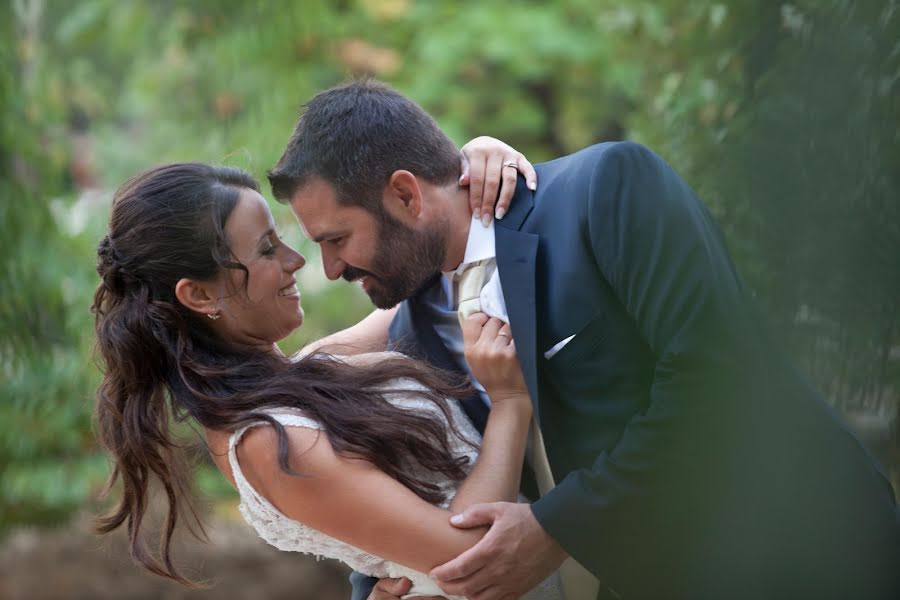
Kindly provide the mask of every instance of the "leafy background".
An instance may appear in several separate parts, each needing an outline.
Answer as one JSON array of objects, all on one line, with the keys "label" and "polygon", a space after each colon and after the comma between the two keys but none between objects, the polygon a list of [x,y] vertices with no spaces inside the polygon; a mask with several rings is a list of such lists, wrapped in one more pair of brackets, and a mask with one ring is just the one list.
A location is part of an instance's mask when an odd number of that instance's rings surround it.
[{"label": "leafy background", "polygon": [[[785,348],[882,461],[900,489],[900,61],[900,12],[897,0],[721,0],[590,0],[462,3],[449,0],[135,1],[10,0],[0,5],[0,94],[3,110],[0,149],[0,544],[0,574],[18,573],[25,546],[33,556],[50,555],[65,527],[74,527],[98,507],[97,494],[109,469],[91,434],[90,410],[98,373],[92,357],[92,321],[88,309],[95,284],[95,246],[105,227],[112,191],[129,176],[151,165],[178,159],[240,165],[262,179],[285,145],[300,105],[319,90],[356,75],[377,75],[420,102],[459,144],[476,135],[493,134],[540,162],[599,141],[629,138],[650,145],[684,175],[717,215],[739,267]],[[287,350],[353,322],[370,308],[354,286],[326,283],[316,256],[283,206],[270,203],[286,237],[311,259],[301,278],[309,324],[284,344]],[[202,460],[196,477],[216,531],[232,527],[234,495]],[[148,580],[120,597],[160,597],[177,592]],[[0,583],[0,597],[18,597],[31,587]],[[292,590],[313,588],[308,574]],[[237,528],[235,540],[253,536]]]}]

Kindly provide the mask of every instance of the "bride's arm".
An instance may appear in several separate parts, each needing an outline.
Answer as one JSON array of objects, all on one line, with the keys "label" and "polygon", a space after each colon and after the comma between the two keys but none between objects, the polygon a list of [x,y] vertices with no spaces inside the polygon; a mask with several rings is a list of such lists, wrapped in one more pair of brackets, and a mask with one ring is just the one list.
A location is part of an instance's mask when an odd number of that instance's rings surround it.
[{"label": "bride's arm", "polygon": [[425,573],[470,548],[483,536],[485,530],[457,530],[450,525],[448,512],[421,499],[410,490],[365,460],[349,458],[335,453],[327,436],[310,429],[287,428],[290,452],[289,465],[303,477],[287,475],[278,465],[276,432],[271,427],[259,426],[245,434],[238,447],[238,456],[244,475],[255,489],[285,515],[329,536],[380,557]]},{"label": "bride's arm", "polygon": [[452,528],[448,515],[471,503],[507,500],[516,496],[530,414],[530,401],[520,393],[524,387],[515,358],[514,347],[497,335],[500,325],[494,320],[480,328],[487,319],[482,314],[466,324],[467,339],[474,333],[481,334],[477,342],[466,344],[477,365],[489,365],[493,375],[482,373],[493,403],[480,456],[448,511],[424,501],[407,488],[365,460],[351,458],[335,453],[327,437],[314,430],[288,427],[290,466],[305,476],[291,476],[278,467],[276,434],[271,427],[254,427],[242,439],[236,451],[244,474],[254,488],[287,516],[372,554],[426,573],[472,547],[487,529],[464,530]]},{"label": "bride's arm", "polygon": [[317,351],[325,351],[331,354],[340,355],[351,355],[385,350],[388,342],[388,328],[398,308],[394,308],[386,310],[377,309],[355,325],[310,343],[303,347],[299,354],[304,355]]},{"label": "bride's arm", "polygon": [[504,501],[515,502],[520,488],[520,479],[528,431],[532,418],[532,405],[518,361],[509,326],[497,318],[488,319],[483,313],[475,313],[462,324],[466,360],[473,374],[486,390],[492,403],[477,462],[451,502],[450,511],[460,513],[473,504]]}]

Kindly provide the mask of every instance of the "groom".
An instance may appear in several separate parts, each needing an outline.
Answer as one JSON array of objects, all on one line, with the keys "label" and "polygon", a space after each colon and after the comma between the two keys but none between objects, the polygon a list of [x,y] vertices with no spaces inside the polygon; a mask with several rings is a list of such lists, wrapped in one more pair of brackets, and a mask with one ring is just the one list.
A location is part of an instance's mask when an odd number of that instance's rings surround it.
[{"label": "groom", "polygon": [[[390,344],[445,368],[464,369],[452,274],[478,259],[489,268],[487,303],[507,315],[558,486],[529,506],[500,503],[471,508],[456,526],[493,525],[475,548],[431,572],[447,593],[487,599],[518,597],[572,556],[602,581],[602,598],[645,599],[898,598],[900,530],[896,503],[888,482],[858,442],[811,387],[787,363],[768,338],[709,213],[675,172],[651,151],[632,143],[605,143],[538,166],[539,190],[529,191],[521,178],[509,214],[487,229],[471,218],[457,186],[458,160],[455,146],[418,105],[378,82],[355,82],[323,92],[310,101],[270,179],[276,198],[289,204],[309,236],[320,244],[327,277],[359,280],[377,307],[400,305],[390,326]],[[475,424],[483,424],[488,405],[476,397],[463,403]],[[364,598],[372,587],[357,580],[354,598]]]}]

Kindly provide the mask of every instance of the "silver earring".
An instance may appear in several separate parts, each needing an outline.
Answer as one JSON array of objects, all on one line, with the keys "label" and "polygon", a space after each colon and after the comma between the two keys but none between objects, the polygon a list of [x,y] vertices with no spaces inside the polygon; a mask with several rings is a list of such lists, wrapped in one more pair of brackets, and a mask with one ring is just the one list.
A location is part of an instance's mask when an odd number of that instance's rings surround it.
[{"label": "silver earring", "polygon": [[206,315],[209,319],[214,321],[219,319],[221,315],[216,313],[209,313]]}]

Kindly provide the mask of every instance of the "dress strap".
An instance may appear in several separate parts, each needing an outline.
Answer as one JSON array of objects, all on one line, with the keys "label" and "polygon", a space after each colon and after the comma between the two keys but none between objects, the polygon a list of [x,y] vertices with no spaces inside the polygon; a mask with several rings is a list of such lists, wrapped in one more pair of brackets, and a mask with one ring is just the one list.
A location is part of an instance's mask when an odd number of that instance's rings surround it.
[{"label": "dress strap", "polygon": [[[241,496],[251,498],[257,503],[269,504],[268,500],[261,496],[245,478],[240,468],[236,452],[236,448],[244,434],[251,428],[269,424],[265,421],[259,421],[243,427],[234,432],[229,439],[228,456],[229,461],[235,483]],[[267,413],[282,425],[286,427],[302,427],[321,431],[324,427],[318,422],[304,415],[298,411],[290,412]]]}]

